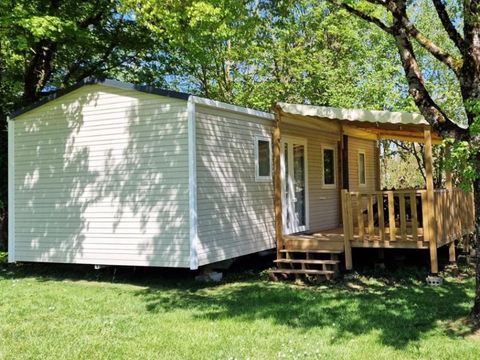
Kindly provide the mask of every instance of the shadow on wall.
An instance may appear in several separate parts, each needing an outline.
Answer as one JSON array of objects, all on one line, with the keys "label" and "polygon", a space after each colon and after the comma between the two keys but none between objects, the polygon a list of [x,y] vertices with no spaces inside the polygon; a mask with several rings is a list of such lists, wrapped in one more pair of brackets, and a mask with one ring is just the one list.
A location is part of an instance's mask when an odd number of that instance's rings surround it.
[{"label": "shadow on wall", "polygon": [[234,113],[222,112],[213,114],[201,107],[197,107],[196,125],[197,143],[198,217],[199,246],[198,250],[200,264],[248,254],[274,247],[274,223],[273,186],[272,181],[262,182],[255,182],[255,136],[271,137],[271,125],[266,120],[258,123]]},{"label": "shadow on wall", "polygon": [[109,151],[105,164],[107,182],[102,195],[118,205],[114,209],[113,233],[119,233],[133,225],[137,253],[151,265],[188,267],[190,251],[189,235],[188,150],[188,137],[186,103],[171,99],[173,105],[165,104],[152,108],[150,103],[140,101],[127,111],[129,140],[122,152],[120,162]]},{"label": "shadow on wall", "polygon": [[[89,166],[90,148],[76,145],[75,138],[84,124],[83,110],[85,105],[95,101],[95,95],[90,94],[79,98],[76,102],[61,105],[33,118],[22,119],[15,122],[15,171],[16,253],[18,258],[29,260],[60,259],[71,262],[77,253],[82,254],[86,221],[84,214],[87,207],[98,199],[99,195],[91,194],[89,188],[97,182],[99,174],[97,171],[90,171]],[[59,113],[64,116],[60,121],[52,115]],[[48,126],[50,130],[46,133],[44,129]]]},{"label": "shadow on wall", "polygon": [[188,185],[186,103],[173,99],[173,105],[166,103],[159,104],[157,96],[131,97],[122,92],[114,105],[111,94],[95,91],[83,96],[70,94],[63,102],[50,104],[41,115],[27,117],[16,121],[16,256],[21,261],[77,262],[98,264],[119,263],[127,265],[188,266]]}]

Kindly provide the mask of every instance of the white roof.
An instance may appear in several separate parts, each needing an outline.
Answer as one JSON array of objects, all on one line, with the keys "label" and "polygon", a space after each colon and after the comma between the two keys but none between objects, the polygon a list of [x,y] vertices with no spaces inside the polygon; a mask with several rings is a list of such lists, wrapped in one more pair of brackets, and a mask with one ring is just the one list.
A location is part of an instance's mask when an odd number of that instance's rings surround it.
[{"label": "white roof", "polygon": [[423,116],[417,113],[399,112],[353,109],[349,109],[321,106],[295,104],[283,103],[281,102],[276,104],[283,112],[297,115],[310,116],[314,116],[322,118],[341,120],[368,122],[373,123],[415,125],[429,125]]}]

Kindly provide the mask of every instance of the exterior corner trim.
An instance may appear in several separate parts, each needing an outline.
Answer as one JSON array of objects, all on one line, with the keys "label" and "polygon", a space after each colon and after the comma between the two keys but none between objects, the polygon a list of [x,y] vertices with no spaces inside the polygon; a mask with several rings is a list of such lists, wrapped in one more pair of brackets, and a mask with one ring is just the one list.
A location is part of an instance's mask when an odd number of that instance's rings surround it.
[{"label": "exterior corner trim", "polygon": [[12,263],[16,261],[15,258],[15,165],[14,161],[15,137],[15,122],[11,119],[7,117],[8,125],[8,262]]},{"label": "exterior corner trim", "polygon": [[198,243],[198,226],[197,203],[197,180],[196,157],[196,129],[195,102],[193,96],[190,96],[187,103],[188,123],[188,157],[189,179],[189,204],[190,250],[190,262],[189,266],[192,271],[198,269],[198,253],[197,249]]}]

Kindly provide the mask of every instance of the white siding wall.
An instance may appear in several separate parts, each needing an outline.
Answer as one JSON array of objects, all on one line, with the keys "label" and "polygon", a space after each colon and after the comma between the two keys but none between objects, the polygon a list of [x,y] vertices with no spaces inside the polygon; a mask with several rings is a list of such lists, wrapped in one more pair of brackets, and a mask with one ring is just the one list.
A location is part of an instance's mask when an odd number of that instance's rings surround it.
[{"label": "white siding wall", "polygon": [[[376,172],[380,170],[377,168],[375,158],[375,141],[356,138],[352,137],[348,137],[348,154],[349,176],[349,183],[350,191],[373,191],[377,190],[377,186],[376,181],[377,181]],[[365,160],[366,184],[361,186],[359,184],[359,169],[358,162],[359,152],[365,152]],[[368,205],[366,197],[364,198],[362,204],[362,210],[366,209]],[[353,204],[355,211],[356,211],[357,205]],[[354,219],[354,223],[357,224],[357,219]],[[376,204],[376,199],[374,201]]]},{"label": "white siding wall", "polygon": [[272,121],[197,105],[196,110],[198,203],[198,228],[199,242],[198,247],[199,265],[205,264],[256,252],[275,247],[273,192],[273,182],[255,182],[254,135],[271,136]]},{"label": "white siding wall", "polygon": [[74,263],[189,267],[188,174],[187,125],[187,101],[97,85],[84,87],[15,119],[15,197],[16,233],[15,250],[17,261],[34,261]]},{"label": "white siding wall", "polygon": [[[348,137],[348,149],[349,183],[350,191],[376,191],[378,186],[376,183],[377,179],[376,175],[378,170],[376,165],[377,163],[375,159],[376,154],[375,149],[376,144],[375,141],[356,138],[352,137]],[[366,186],[359,186],[359,171],[358,162],[359,152],[365,152],[366,182]]]},{"label": "white siding wall", "polygon": [[[338,141],[341,139],[339,133],[331,133],[310,128],[284,123],[286,124],[282,124],[281,133],[284,136],[292,136],[307,139],[308,173],[309,211],[309,226],[310,230],[323,230],[335,228],[339,226],[339,196],[338,171]],[[323,187],[323,164],[322,149],[327,146],[334,149],[337,161],[336,163],[337,169],[336,188],[327,188]]]}]

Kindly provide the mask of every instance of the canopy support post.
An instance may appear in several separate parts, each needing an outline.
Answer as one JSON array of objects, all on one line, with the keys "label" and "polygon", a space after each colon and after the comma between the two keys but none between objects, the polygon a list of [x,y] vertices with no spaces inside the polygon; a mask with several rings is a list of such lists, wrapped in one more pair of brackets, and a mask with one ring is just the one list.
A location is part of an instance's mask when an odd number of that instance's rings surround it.
[{"label": "canopy support post", "polygon": [[[452,176],[452,172],[447,169],[446,168],[445,175],[445,186],[447,190],[447,204],[448,208],[450,208],[453,188]],[[452,240],[449,244],[449,261],[452,265],[456,263],[456,256],[455,241],[453,238]],[[450,146],[447,144],[445,148],[444,157],[448,158],[450,154]]]},{"label": "canopy support post", "polygon": [[280,113],[280,109],[275,109],[275,125],[273,129],[272,135],[273,157],[273,169],[274,173],[273,180],[274,189],[275,227],[276,244],[277,254],[277,259],[281,259],[281,251],[283,248],[283,232],[282,209],[281,182],[281,144],[280,121],[281,117]]},{"label": "canopy support post", "polygon": [[438,274],[438,267],[437,244],[434,210],[434,192],[433,171],[432,148],[432,144],[431,129],[424,129],[425,152],[424,155],[426,175],[426,192],[427,204],[422,205],[427,207],[426,215],[427,214],[426,219],[423,219],[424,223],[424,235],[429,244],[431,267],[431,274]]}]

